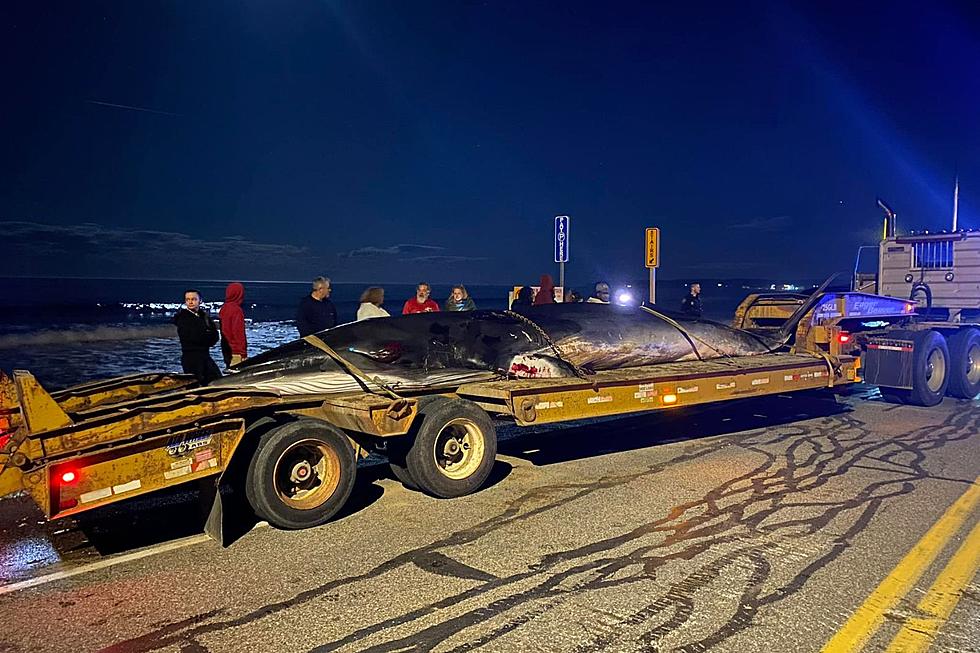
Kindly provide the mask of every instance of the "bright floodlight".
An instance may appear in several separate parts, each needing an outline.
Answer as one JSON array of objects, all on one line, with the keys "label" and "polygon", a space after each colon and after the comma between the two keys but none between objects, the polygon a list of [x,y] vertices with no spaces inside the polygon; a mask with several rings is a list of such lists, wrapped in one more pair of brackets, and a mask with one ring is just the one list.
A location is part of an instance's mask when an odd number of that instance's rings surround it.
[{"label": "bright floodlight", "polygon": [[624,291],[619,293],[617,297],[618,303],[623,304],[628,304],[633,301],[633,297],[631,293]]}]

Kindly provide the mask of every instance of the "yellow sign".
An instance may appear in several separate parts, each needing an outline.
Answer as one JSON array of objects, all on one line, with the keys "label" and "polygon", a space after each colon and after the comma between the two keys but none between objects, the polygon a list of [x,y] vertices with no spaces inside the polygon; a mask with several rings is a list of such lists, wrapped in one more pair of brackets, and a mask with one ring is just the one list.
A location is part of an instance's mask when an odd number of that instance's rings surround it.
[{"label": "yellow sign", "polygon": [[659,267],[660,260],[659,253],[660,229],[655,227],[646,229],[646,234],[645,263],[647,268],[655,268]]}]

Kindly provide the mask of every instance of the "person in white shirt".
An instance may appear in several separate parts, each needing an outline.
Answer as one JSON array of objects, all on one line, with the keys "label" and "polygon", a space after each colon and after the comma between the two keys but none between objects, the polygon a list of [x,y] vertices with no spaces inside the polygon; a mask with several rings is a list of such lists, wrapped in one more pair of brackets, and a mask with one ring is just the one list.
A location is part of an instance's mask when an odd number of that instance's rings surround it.
[{"label": "person in white shirt", "polygon": [[357,312],[357,321],[366,319],[384,317],[389,317],[390,315],[386,310],[381,307],[384,301],[384,289],[380,287],[368,287],[362,294],[360,299],[361,303]]}]

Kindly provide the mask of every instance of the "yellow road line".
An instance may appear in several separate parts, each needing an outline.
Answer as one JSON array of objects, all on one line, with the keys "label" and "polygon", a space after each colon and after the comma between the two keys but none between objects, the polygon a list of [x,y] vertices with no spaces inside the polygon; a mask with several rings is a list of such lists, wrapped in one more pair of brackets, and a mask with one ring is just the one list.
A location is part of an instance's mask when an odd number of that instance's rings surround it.
[{"label": "yellow road line", "polygon": [[885,616],[910,589],[945,547],[948,541],[961,527],[980,498],[980,477],[947,510],[855,612],[822,649],[822,653],[841,653],[859,651],[883,623]]},{"label": "yellow road line", "polygon": [[939,627],[946,622],[959,601],[965,586],[970,582],[980,566],[980,523],[978,523],[941,573],[917,606],[918,611],[926,616],[908,618],[899,633],[892,641],[885,653],[907,653],[924,652],[929,648]]}]

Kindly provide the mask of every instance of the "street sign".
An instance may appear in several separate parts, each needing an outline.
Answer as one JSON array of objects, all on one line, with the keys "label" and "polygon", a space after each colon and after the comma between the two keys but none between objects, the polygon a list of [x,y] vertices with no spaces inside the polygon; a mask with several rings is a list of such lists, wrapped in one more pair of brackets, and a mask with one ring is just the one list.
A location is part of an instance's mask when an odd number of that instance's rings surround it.
[{"label": "street sign", "polygon": [[569,250],[568,246],[569,240],[569,216],[555,216],[555,263],[567,263],[569,260]]},{"label": "street sign", "polygon": [[645,264],[647,268],[658,268],[660,261],[659,255],[660,233],[659,228],[646,228],[646,233]]}]

